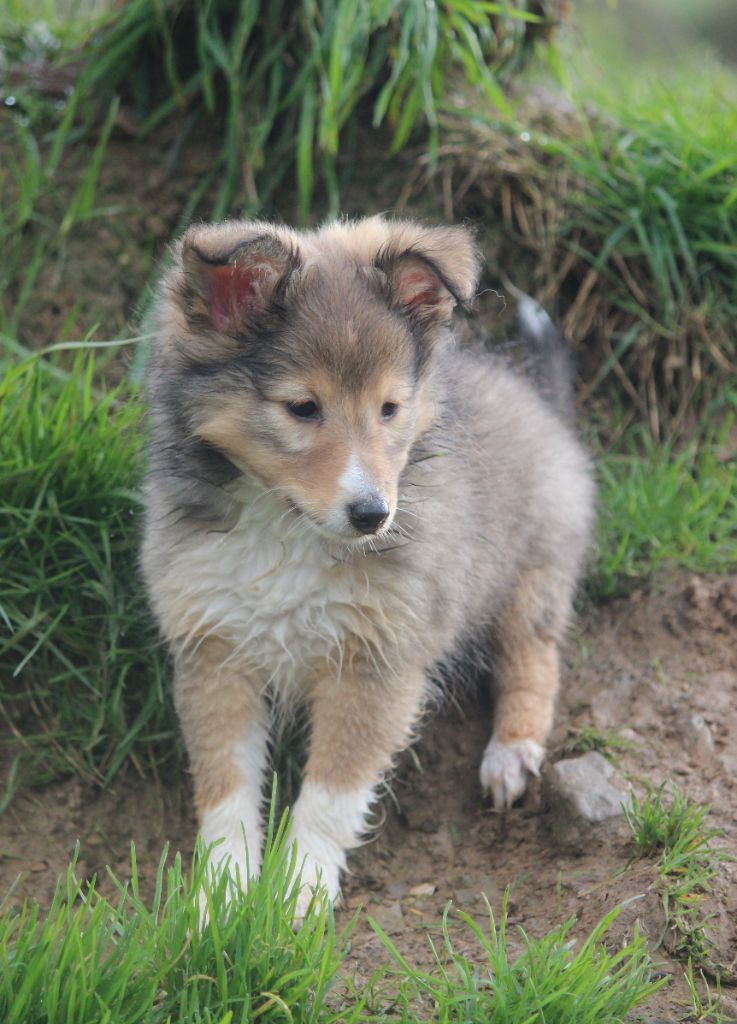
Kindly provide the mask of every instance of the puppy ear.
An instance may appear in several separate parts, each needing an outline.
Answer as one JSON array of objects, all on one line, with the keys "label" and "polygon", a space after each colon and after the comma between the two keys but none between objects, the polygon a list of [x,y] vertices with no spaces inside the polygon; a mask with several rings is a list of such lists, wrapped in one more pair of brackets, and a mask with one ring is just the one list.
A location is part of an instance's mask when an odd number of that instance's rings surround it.
[{"label": "puppy ear", "polygon": [[414,320],[422,323],[449,322],[454,307],[458,301],[462,301],[451,285],[444,283],[440,271],[427,259],[414,253],[410,250],[394,258],[385,270],[389,280],[393,304],[407,314]]},{"label": "puppy ear", "polygon": [[251,225],[252,234],[234,238],[235,224],[223,226],[222,232],[216,228],[190,229],[181,240],[181,263],[183,270],[187,313],[191,322],[208,326],[221,334],[237,336],[245,332],[282,297],[289,279],[300,262],[295,249],[260,225]]},{"label": "puppy ear", "polygon": [[448,228],[425,229],[410,239],[406,230],[400,230],[392,241],[381,250],[375,264],[388,278],[393,305],[421,324],[449,323],[455,304],[468,308],[473,299],[479,275],[479,259],[471,234],[465,228]]}]

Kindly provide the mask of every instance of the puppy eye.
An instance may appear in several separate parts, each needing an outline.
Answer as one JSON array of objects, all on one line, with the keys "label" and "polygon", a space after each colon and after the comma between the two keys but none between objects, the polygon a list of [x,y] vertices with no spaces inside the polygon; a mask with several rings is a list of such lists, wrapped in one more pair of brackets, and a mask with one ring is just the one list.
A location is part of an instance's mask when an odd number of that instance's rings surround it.
[{"label": "puppy eye", "polygon": [[392,402],[386,402],[382,405],[381,412],[382,420],[390,420],[395,416],[399,408],[398,403]]},{"label": "puppy eye", "polygon": [[297,419],[307,421],[312,421],[320,419],[320,409],[316,402],[310,400],[302,402],[287,403],[287,408],[290,414]]}]

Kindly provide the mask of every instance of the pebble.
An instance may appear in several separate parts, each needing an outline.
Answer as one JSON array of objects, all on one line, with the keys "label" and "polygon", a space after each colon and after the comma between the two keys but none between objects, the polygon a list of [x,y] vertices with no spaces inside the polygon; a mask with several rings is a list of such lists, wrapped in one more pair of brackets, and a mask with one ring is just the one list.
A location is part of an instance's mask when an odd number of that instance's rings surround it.
[{"label": "pebble", "polygon": [[626,800],[626,793],[612,784],[613,767],[599,752],[591,752],[580,757],[558,761],[546,770],[543,779],[543,790],[546,802],[551,812],[550,821],[554,839],[561,846],[573,852],[584,852],[590,848],[592,841],[607,838],[620,829],[623,821],[622,803]]},{"label": "pebble", "polygon": [[402,882],[392,882],[387,887],[387,892],[390,897],[397,899],[401,899],[407,895],[408,887],[406,883]]},{"label": "pebble", "polygon": [[702,761],[710,760],[714,753],[714,740],[711,730],[701,714],[692,714],[686,718],[681,727],[681,734],[687,750],[695,759]]},{"label": "pebble", "polygon": [[383,930],[389,932],[402,927],[403,919],[403,914],[401,906],[398,901],[387,903],[383,903],[370,911],[371,916]]},{"label": "pebble", "polygon": [[413,897],[430,896],[435,894],[437,887],[431,883],[421,883],[411,887],[408,892],[408,895]]}]

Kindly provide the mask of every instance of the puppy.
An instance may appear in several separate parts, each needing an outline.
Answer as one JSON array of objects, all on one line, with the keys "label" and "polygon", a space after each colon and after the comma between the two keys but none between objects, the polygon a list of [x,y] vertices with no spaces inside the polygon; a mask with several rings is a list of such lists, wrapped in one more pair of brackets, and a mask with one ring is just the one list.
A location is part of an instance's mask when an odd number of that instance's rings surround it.
[{"label": "puppy", "polygon": [[[277,708],[306,702],[310,719],[309,754],[291,825],[303,871],[298,913],[304,914],[318,880],[335,899],[348,851],[360,838],[379,781],[410,737],[432,683],[470,649],[477,660],[493,651],[497,693],[493,732],[480,767],[481,782],[499,809],[513,804],[542,763],[558,684],[558,650],[591,531],[593,496],[589,462],[555,403],[500,359],[456,349],[452,329],[453,306],[469,306],[479,278],[478,253],[467,230],[372,218],[303,233],[265,223],[239,221],[190,228],[177,244],[160,290],[148,382],[152,427],[142,562],[151,600],[173,658],[175,700],[190,759],[201,833],[219,863],[244,880],[259,871],[262,839],[261,793],[268,761],[270,722]],[[550,323],[529,300],[523,312],[536,355],[537,376],[563,352]]]}]

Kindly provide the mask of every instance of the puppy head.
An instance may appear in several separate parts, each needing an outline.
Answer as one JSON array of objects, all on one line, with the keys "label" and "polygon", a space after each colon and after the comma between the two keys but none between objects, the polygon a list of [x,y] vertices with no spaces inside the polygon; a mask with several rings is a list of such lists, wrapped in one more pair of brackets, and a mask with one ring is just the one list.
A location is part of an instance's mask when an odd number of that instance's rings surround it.
[{"label": "puppy head", "polygon": [[372,220],[330,225],[315,233],[300,233],[264,224],[241,222],[188,230],[175,252],[176,265],[168,280],[169,298],[160,312],[159,362],[176,367],[176,396],[185,413],[177,418],[196,439],[225,456],[243,473],[258,479],[322,534],[350,544],[389,530],[396,511],[399,480],[414,442],[427,430],[435,415],[435,366],[440,350],[449,343],[452,307],[471,301],[477,278],[476,254],[469,233],[455,228],[424,229],[411,223]]}]

